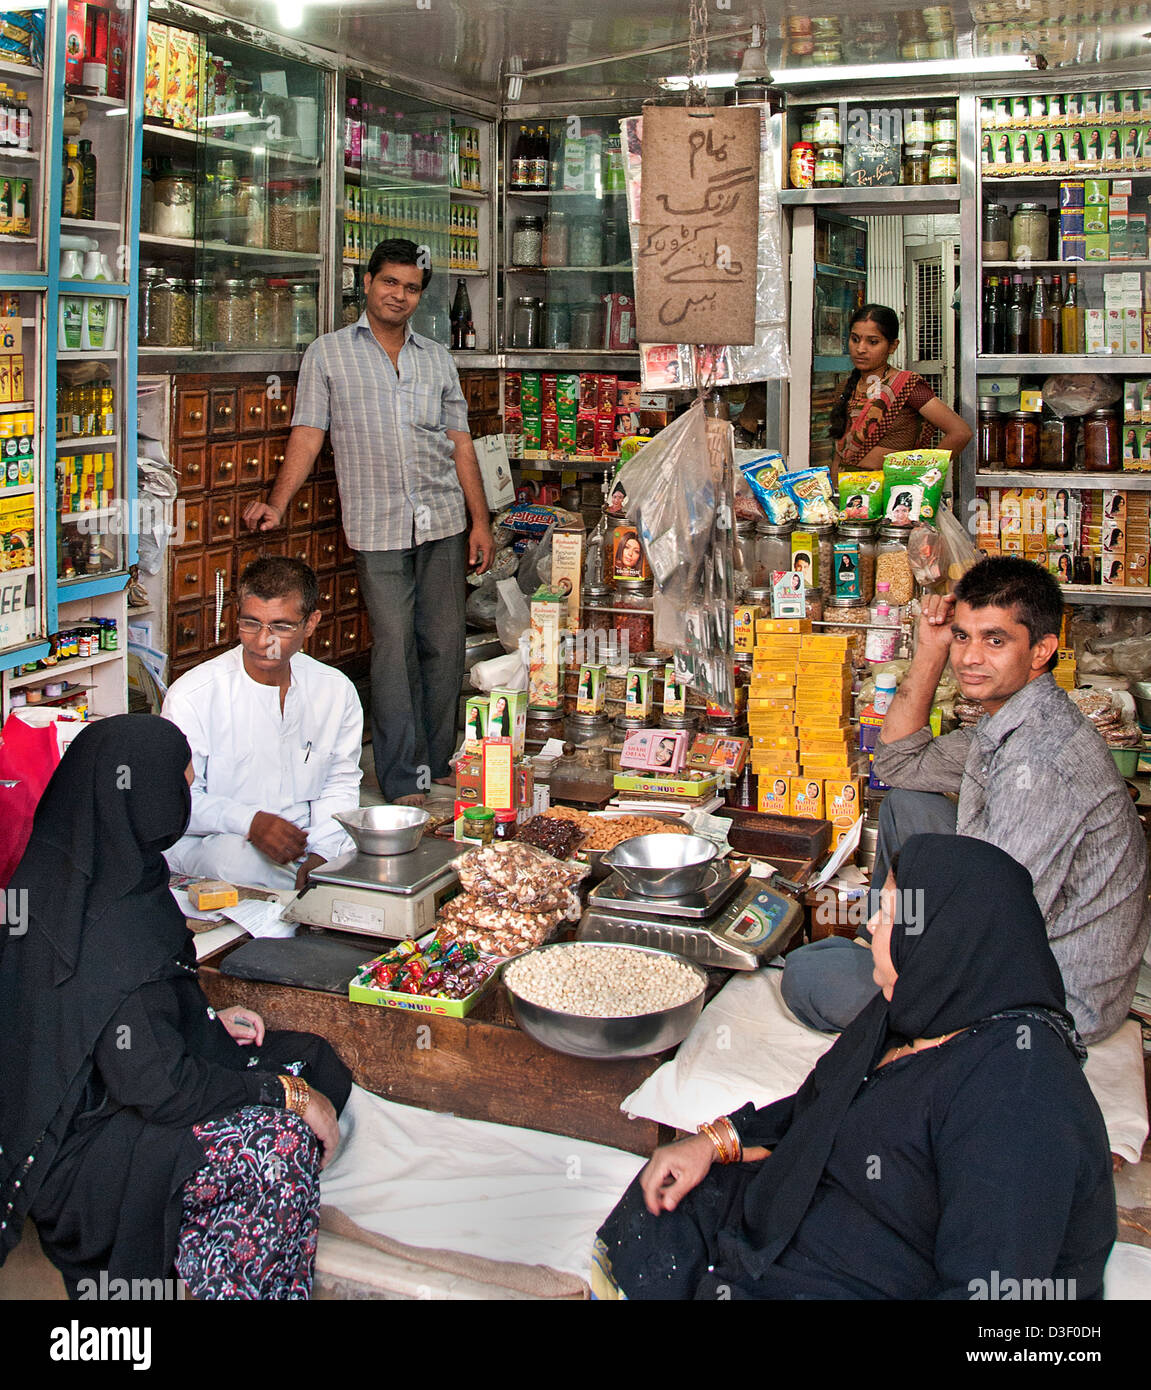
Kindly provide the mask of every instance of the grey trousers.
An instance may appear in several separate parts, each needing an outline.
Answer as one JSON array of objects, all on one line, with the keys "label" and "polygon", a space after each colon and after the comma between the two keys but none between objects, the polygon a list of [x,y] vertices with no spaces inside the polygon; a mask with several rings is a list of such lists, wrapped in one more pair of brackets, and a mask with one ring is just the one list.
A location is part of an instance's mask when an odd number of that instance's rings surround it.
[{"label": "grey trousers", "polygon": [[[872,977],[873,965],[871,952],[845,937],[829,937],[802,947],[787,956],[781,982],[782,998],[793,1013],[808,1026],[822,1032],[841,1032],[873,998],[878,989]],[[885,881],[895,852],[913,835],[924,833],[955,834],[958,807],[943,795],[892,789],[881,804],[876,859],[872,880],[870,910],[874,913],[880,888]],[[857,936],[869,939],[864,928]]]},{"label": "grey trousers", "polygon": [[355,552],[358,574],[373,633],[371,668],[371,723],[375,771],[382,792],[388,801],[429,788],[431,779],[450,775],[449,759],[455,750],[459,698],[465,662],[466,532],[403,550]]}]

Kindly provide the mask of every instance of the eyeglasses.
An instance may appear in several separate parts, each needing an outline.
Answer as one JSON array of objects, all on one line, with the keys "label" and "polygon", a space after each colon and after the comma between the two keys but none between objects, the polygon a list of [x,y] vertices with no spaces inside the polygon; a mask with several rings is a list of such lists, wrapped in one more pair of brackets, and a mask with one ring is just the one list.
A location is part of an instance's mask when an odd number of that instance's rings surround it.
[{"label": "eyeglasses", "polygon": [[283,621],[275,621],[268,624],[252,618],[240,618],[237,622],[238,629],[242,634],[254,636],[266,630],[275,637],[289,638],[295,635],[303,626],[306,619],[295,622]]}]

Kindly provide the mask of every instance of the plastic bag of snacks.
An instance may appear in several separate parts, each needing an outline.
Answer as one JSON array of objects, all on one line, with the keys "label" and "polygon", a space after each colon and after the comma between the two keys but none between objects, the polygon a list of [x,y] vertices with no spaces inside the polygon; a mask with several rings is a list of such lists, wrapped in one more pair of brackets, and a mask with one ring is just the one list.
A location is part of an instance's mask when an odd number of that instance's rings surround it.
[{"label": "plastic bag of snacks", "polygon": [[881,470],[860,472],[840,472],[838,479],[840,520],[875,520],[883,515],[884,474]]},{"label": "plastic bag of snacks", "polygon": [[493,531],[498,548],[511,543],[531,540],[540,541],[553,525],[583,529],[582,515],[556,506],[533,503],[519,503],[499,513],[494,519]]},{"label": "plastic bag of snacks", "polygon": [[829,524],[838,520],[838,510],[833,499],[834,493],[829,469],[825,467],[816,467],[785,474],[781,478],[782,485],[795,502],[800,524]]},{"label": "plastic bag of snacks", "polygon": [[512,909],[535,913],[568,912],[572,893],[589,871],[586,865],[561,861],[537,847],[517,841],[470,850],[453,862],[464,890]]},{"label": "plastic bag of snacks", "polygon": [[901,525],[922,520],[934,520],[938,511],[951,456],[948,450],[922,449],[888,454],[884,460],[883,517],[890,522]]},{"label": "plastic bag of snacks", "polygon": [[773,524],[780,524],[798,519],[799,513],[794,501],[780,484],[781,470],[784,461],[778,453],[772,453],[753,460],[739,463],[739,470],[759,503],[767,520]]}]

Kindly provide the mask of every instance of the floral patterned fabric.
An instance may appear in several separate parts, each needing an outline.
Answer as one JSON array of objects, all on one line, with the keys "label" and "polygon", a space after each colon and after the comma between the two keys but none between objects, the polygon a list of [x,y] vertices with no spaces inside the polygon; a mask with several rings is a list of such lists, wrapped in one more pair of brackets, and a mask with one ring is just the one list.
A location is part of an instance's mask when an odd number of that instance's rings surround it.
[{"label": "floral patterned fabric", "polygon": [[192,1129],[204,1150],[207,1163],[185,1183],[176,1270],[193,1297],[204,1300],[308,1300],[311,1294],[319,1224],[319,1144],[309,1127],[293,1112],[251,1105],[222,1118],[195,1125]]}]

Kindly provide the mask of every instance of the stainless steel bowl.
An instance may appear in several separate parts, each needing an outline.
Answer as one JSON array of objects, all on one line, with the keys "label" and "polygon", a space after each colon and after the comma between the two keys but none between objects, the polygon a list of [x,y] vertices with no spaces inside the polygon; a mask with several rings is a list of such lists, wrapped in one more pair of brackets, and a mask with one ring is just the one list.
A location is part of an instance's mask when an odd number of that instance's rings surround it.
[{"label": "stainless steel bowl", "polygon": [[[625,1017],[595,1018],[552,1010],[521,998],[508,982],[505,969],[504,982],[518,1026],[537,1041],[552,1049],[574,1057],[602,1060],[617,1060],[655,1055],[681,1043],[702,1011],[707,983],[706,971],[675,953],[617,943],[579,942],[580,947],[609,951],[635,951],[676,959],[691,969],[699,979],[699,993],[688,1002],[654,1013]],[[552,943],[525,954],[537,954],[562,948],[572,943]]]},{"label": "stainless steel bowl", "polygon": [[1145,726],[1151,727],[1151,682],[1132,682],[1130,692],[1136,704],[1139,722]]},{"label": "stainless steel bowl", "polygon": [[383,806],[364,807],[342,814],[335,815],[334,819],[346,829],[361,853],[376,856],[389,856],[407,853],[417,848],[430,817],[427,811],[417,807],[387,805]]},{"label": "stainless steel bowl", "polygon": [[646,897],[671,898],[699,891],[719,850],[711,841],[695,835],[647,834],[623,841],[603,857],[603,861],[618,873],[629,890]]}]

